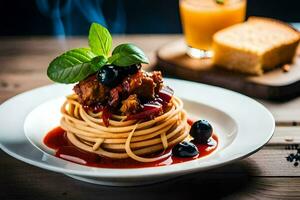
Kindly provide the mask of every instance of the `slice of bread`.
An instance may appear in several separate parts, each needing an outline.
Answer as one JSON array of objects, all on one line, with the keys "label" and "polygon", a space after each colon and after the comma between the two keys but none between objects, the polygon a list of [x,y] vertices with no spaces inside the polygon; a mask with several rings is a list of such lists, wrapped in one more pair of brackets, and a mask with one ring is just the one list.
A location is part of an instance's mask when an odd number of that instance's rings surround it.
[{"label": "slice of bread", "polygon": [[261,75],[265,71],[273,68],[282,64],[292,62],[294,56],[300,39],[300,35],[298,31],[294,29],[289,25],[277,20],[259,17],[250,17],[246,22],[234,25],[219,31],[213,35],[213,48],[214,54],[213,59],[213,63],[218,66],[233,70],[255,75]]}]

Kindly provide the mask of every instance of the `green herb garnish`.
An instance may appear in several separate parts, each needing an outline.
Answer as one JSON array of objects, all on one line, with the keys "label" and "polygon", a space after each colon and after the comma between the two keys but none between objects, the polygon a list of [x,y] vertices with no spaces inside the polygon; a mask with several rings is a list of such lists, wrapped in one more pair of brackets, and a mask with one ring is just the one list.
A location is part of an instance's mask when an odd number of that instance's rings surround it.
[{"label": "green herb garnish", "polygon": [[147,63],[149,62],[147,58],[144,54],[143,51],[134,45],[132,44],[122,44],[118,46],[113,50],[112,55],[108,60],[111,61],[109,62],[118,66],[129,66],[133,64],[143,63]]},{"label": "green herb garnish", "polygon": [[83,48],[73,49],[66,52],[54,59],[49,65],[47,72],[48,77],[52,80],[56,82],[63,83],[74,83],[83,80],[90,75],[96,72],[100,69],[107,64],[113,64],[122,67],[130,66],[130,65],[143,63],[148,64],[149,62],[143,51],[136,46],[132,44],[122,44],[116,47],[113,51],[111,56],[109,56],[110,51],[112,46],[112,38],[108,30],[104,27],[97,23],[93,23],[90,28],[88,37],[89,43],[90,48]]},{"label": "green herb garnish", "polygon": [[95,23],[93,23],[90,28],[89,33],[88,40],[89,38],[89,45],[92,51],[93,52],[98,55],[103,55],[108,56],[112,46],[112,38],[108,30],[99,24]]},{"label": "green herb garnish", "polygon": [[224,0],[215,0],[217,4],[224,4]]},{"label": "green herb garnish", "polygon": [[47,71],[47,74],[50,79],[56,82],[65,83],[74,83],[84,79],[92,73],[97,71],[93,66],[92,68],[92,63],[90,61],[96,56],[90,49],[86,48],[77,48],[79,49],[74,49],[66,52],[53,60],[50,64]]}]

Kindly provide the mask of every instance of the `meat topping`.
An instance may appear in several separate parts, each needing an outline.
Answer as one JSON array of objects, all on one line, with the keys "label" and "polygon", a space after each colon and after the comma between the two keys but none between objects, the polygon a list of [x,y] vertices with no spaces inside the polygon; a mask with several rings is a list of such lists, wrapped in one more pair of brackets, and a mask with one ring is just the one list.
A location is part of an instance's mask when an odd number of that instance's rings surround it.
[{"label": "meat topping", "polygon": [[140,101],[138,99],[136,94],[132,94],[134,95],[130,95],[127,99],[122,101],[122,105],[120,109],[121,112],[127,114],[133,114],[137,112],[141,109]]},{"label": "meat topping", "polygon": [[79,82],[78,84],[74,86],[74,91],[78,96],[79,101],[82,105],[89,106],[98,105],[100,104],[104,106],[108,105],[109,106],[117,110],[119,110],[124,114],[132,114],[137,112],[140,108],[140,100],[147,101],[154,99],[159,90],[161,89],[163,84],[161,72],[157,71],[150,73],[142,70],[138,70],[135,74],[130,75],[123,79],[120,84],[115,87],[111,88],[100,83],[97,79],[95,75],[93,75],[84,80]]}]

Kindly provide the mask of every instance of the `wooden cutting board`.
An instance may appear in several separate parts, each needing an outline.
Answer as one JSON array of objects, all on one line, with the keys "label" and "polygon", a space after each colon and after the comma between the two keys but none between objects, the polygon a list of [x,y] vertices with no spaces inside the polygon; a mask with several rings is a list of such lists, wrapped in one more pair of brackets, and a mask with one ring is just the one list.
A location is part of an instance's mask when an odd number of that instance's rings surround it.
[{"label": "wooden cutting board", "polygon": [[208,84],[218,86],[239,92],[252,97],[277,101],[287,101],[300,95],[300,55],[296,56],[294,63],[289,64],[290,68],[289,72],[284,72],[282,68],[280,67],[267,72],[261,76],[256,76],[246,75],[218,68],[212,65],[211,59],[194,59],[186,55],[185,52],[186,47],[183,39],[168,44],[160,48],[157,52],[157,69],[161,70],[164,74],[166,76],[184,79]]}]

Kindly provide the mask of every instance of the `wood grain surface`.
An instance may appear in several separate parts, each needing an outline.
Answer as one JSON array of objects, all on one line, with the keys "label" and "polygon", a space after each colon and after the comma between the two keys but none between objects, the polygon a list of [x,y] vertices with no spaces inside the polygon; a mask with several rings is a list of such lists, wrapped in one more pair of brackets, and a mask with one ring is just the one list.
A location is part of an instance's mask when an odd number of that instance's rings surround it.
[{"label": "wood grain surface", "polygon": [[[186,199],[199,198],[207,195],[212,199],[300,199],[300,164],[295,168],[295,162],[287,162],[288,155],[297,153],[296,145],[300,143],[300,97],[284,103],[278,103],[262,100],[258,100],[268,108],[274,115],[277,126],[274,136],[266,146],[251,156],[229,165],[212,170],[181,177],[157,184],[137,187],[110,187],[93,185],[74,180],[64,175],[40,169],[17,160],[0,151],[0,199],[121,199]],[[0,38],[0,103],[11,97],[24,91],[51,83],[46,76],[46,71],[49,61],[66,49],[87,45],[85,38],[69,38],[65,41],[60,41],[53,38],[45,38],[36,37],[32,38]],[[181,37],[180,35],[135,35],[131,36],[114,36],[114,44],[122,42],[132,42],[143,48],[151,60],[151,64],[148,69],[155,66],[155,51],[162,46]]]}]

